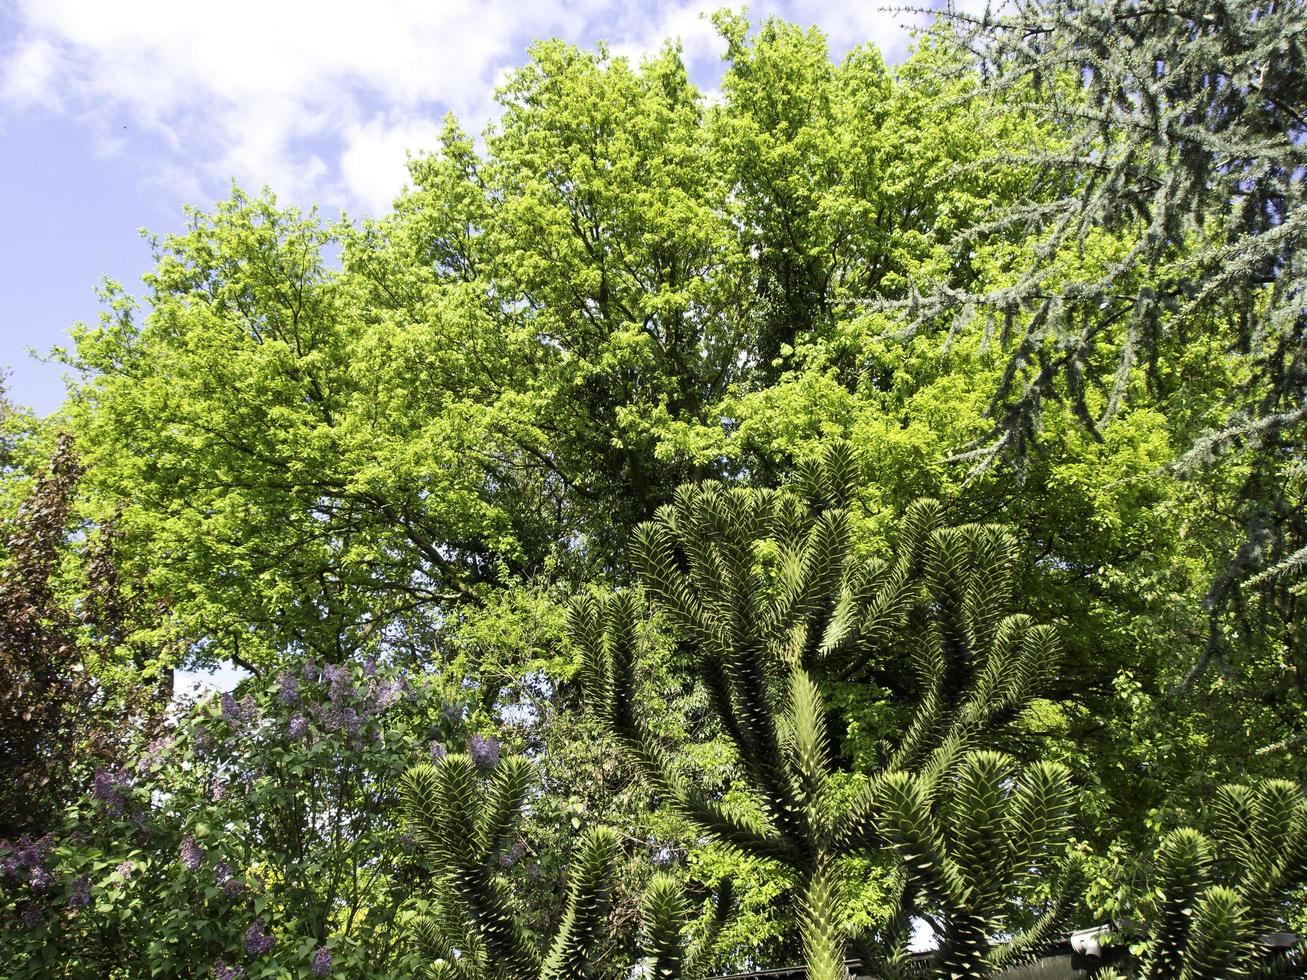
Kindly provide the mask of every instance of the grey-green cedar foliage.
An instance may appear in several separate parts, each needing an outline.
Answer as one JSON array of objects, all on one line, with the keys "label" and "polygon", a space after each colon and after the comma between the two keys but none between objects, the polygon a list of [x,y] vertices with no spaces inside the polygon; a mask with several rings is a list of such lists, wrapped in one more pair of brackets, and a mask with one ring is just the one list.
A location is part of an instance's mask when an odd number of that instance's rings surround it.
[{"label": "grey-green cedar foliage", "polygon": [[[502,871],[514,844],[515,825],[528,798],[531,781],[531,763],[519,757],[502,757],[485,776],[468,756],[459,754],[409,769],[402,786],[405,811],[420,843],[426,848],[436,872],[435,914],[414,921],[413,936],[430,960],[425,974],[432,980],[585,980],[593,975],[602,947],[610,935],[609,918],[614,886],[613,871],[620,849],[618,834],[606,827],[590,828],[582,835],[569,877],[565,912],[553,938],[547,944],[526,928],[511,886]],[[657,875],[646,894],[643,909],[646,957],[657,980],[676,980],[704,975],[700,966],[711,953],[732,904],[729,883],[715,895],[714,913],[698,929],[690,930],[686,901],[677,882]]]},{"label": "grey-green cedar foliage", "polygon": [[[1301,594],[1288,593],[1292,572],[1301,575],[1307,524],[1301,503],[1307,408],[1307,218],[1302,209],[1307,161],[1307,6],[1300,0],[1202,0],[1180,5],[1143,0],[1027,0],[994,6],[1002,15],[945,10],[937,37],[965,53],[965,71],[980,71],[988,81],[977,94],[1042,116],[1061,143],[1030,158],[1035,178],[1024,201],[957,237],[954,280],[924,288],[925,295],[896,303],[916,329],[955,330],[987,320],[1007,365],[990,405],[992,432],[960,456],[984,466],[1003,456],[1022,464],[1038,434],[1042,408],[1049,399],[1066,399],[1093,432],[1128,401],[1142,369],[1153,394],[1203,386],[1210,358],[1184,363],[1197,347],[1224,359],[1233,385],[1221,419],[1197,418],[1174,465],[1181,474],[1235,462],[1231,475],[1242,483],[1237,517],[1244,538],[1224,573],[1213,577],[1206,602],[1214,618],[1208,645],[1189,679],[1228,656],[1216,618],[1244,601],[1247,579],[1268,568],[1286,572],[1255,580],[1263,599],[1288,604],[1287,622],[1302,615]],[[1013,231],[1028,241],[998,276],[979,283],[967,273],[977,252]],[[1009,151],[998,161],[974,161],[973,167],[1014,164]]]},{"label": "grey-green cedar foliage", "polygon": [[[846,955],[856,952],[875,976],[896,977],[908,969],[907,945],[913,916],[929,917],[941,948],[930,968],[935,976],[987,976],[1038,951],[1064,920],[1076,885],[1074,863],[1066,855],[1071,803],[1069,773],[1059,765],[1041,762],[1023,771],[1009,757],[978,750],[993,733],[1020,713],[1057,663],[1053,630],[1010,613],[1013,543],[1000,529],[986,526],[947,527],[940,504],[921,500],[905,514],[897,558],[887,562],[857,556],[849,507],[856,461],[847,446],[836,445],[802,471],[793,490],[729,489],[714,483],[686,487],[634,535],[633,560],[642,588],[577,600],[572,617],[573,640],[582,653],[588,699],[637,766],[664,791],[672,807],[718,841],[786,867],[798,883],[799,921],[809,976],[815,980],[843,980]],[[695,652],[694,663],[755,800],[751,810],[730,806],[699,791],[638,713],[638,632],[646,600]],[[907,639],[920,683],[922,698],[896,749],[852,796],[838,792],[820,687],[823,678],[853,676]],[[851,933],[844,925],[840,861],[889,849],[902,855],[902,887],[891,922],[877,932]]]}]

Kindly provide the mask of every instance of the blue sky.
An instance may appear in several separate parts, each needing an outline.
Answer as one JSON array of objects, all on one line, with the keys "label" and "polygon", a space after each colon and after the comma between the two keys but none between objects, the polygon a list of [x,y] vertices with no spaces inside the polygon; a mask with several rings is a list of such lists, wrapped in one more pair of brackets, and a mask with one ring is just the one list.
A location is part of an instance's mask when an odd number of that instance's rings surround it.
[{"label": "blue sky", "polygon": [[[23,352],[64,343],[69,325],[98,317],[95,286],[106,274],[136,293],[150,257],[139,228],[162,234],[181,229],[183,203],[207,206],[226,195],[233,178],[252,191],[268,184],[283,202],[357,215],[383,213],[403,184],[405,151],[427,149],[444,112],[453,110],[469,129],[480,130],[493,114],[492,89],[505,72],[522,63],[530,40],[553,35],[588,46],[605,39],[614,51],[637,57],[672,37],[680,38],[693,78],[707,91],[719,83],[722,44],[701,14],[724,3],[615,4],[588,0],[491,1],[469,4],[416,0],[375,0],[367,5],[318,0],[226,0],[222,4],[177,0],[0,0],[0,209],[7,230],[0,238],[0,366],[10,367],[10,397],[44,414],[57,408],[63,393],[59,367],[34,361]],[[906,51],[905,17],[861,2],[753,3],[752,18],[775,14],[824,29],[837,56],[855,44],[871,40],[893,61]]]}]

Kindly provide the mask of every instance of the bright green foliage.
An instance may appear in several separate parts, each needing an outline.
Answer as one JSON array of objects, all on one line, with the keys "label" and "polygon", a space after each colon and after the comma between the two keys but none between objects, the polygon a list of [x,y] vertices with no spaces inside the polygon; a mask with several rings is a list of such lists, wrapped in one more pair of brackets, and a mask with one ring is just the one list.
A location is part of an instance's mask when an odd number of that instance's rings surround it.
[{"label": "bright green foliage", "polygon": [[[592,977],[610,933],[609,919],[620,840],[611,828],[591,828],[582,835],[568,877],[567,905],[548,945],[526,927],[510,885],[501,872],[517,861],[515,829],[529,791],[532,765],[518,756],[498,760],[487,778],[467,755],[450,755],[436,763],[412,767],[403,778],[404,810],[435,865],[438,887],[435,916],[420,918],[413,925],[414,936],[429,960],[425,974],[434,980],[585,980]],[[714,913],[693,943],[686,945],[686,906],[680,884],[665,876],[654,879],[645,899],[643,915],[654,976],[674,980],[699,976],[732,903],[728,885],[717,896]]]},{"label": "bright green foliage", "polygon": [[[909,915],[941,905],[945,971],[956,953],[981,973],[1032,948],[1065,918],[1067,896],[1044,892],[1045,913],[1029,934],[1002,953],[975,952],[1001,931],[1020,927],[1011,917],[1011,887],[1036,873],[1060,875],[1056,842],[1067,834],[1068,773],[1057,766],[1038,766],[1011,788],[1015,766],[1002,756],[969,754],[1023,709],[1057,661],[1052,631],[1006,613],[1011,544],[998,529],[983,526],[945,527],[939,505],[921,501],[907,515],[896,562],[858,558],[846,506],[857,461],[847,446],[837,444],[802,470],[794,492],[729,489],[713,484],[682,487],[675,501],[636,532],[633,558],[644,590],[577,600],[572,627],[592,705],[643,773],[663,789],[673,807],[704,832],[748,855],[770,859],[797,878],[800,929],[811,978],[843,978],[846,946],[889,971],[902,963]],[[751,792],[747,808],[704,795],[651,733],[639,709],[637,626],[644,594],[695,653],[692,661]],[[818,677],[855,674],[874,659],[911,652],[921,678],[921,704],[894,752],[850,794],[834,765]],[[910,856],[899,911],[884,934],[846,934],[838,862],[897,844]],[[986,840],[971,835],[988,821],[1004,823],[989,839],[1007,842],[974,870],[948,872],[920,860],[919,848],[952,849],[958,863],[978,854]],[[948,796],[950,815],[936,816],[933,806]]]},{"label": "bright green foliage", "polygon": [[[67,361],[83,374],[67,412],[91,467],[85,508],[95,520],[123,507],[124,555],[154,594],[167,596],[194,657],[234,656],[257,667],[306,648],[321,656],[372,644],[385,628],[424,651],[447,618],[432,612],[476,602],[510,578],[585,577],[614,558],[617,544],[686,480],[725,475],[729,460],[679,451],[678,441],[733,428],[723,400],[766,384],[798,339],[852,300],[883,288],[899,294],[914,266],[938,254],[952,226],[974,219],[990,196],[1010,197],[1006,179],[939,182],[949,166],[983,146],[1036,139],[1015,117],[989,121],[931,109],[933,52],[896,80],[869,47],[832,66],[822,36],[773,22],[752,42],[740,21],[722,18],[730,52],[722,106],[708,107],[672,46],[642,64],[556,42],[538,43],[497,94],[504,112],[480,151],[452,119],[432,153],[412,162],[412,186],[386,218],[351,229],[236,192],[210,214],[195,212],[186,233],[159,240],[144,309],[112,289],[103,323],[78,330]],[[760,475],[787,464],[773,454]]]}]

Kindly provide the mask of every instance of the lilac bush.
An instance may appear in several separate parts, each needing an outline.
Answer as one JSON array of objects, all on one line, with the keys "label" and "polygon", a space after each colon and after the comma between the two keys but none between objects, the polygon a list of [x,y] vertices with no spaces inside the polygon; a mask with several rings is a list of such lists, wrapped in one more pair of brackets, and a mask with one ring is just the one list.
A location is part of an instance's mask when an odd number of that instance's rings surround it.
[{"label": "lilac bush", "polygon": [[[0,842],[0,949],[17,954],[3,972],[6,979],[69,976],[152,975],[270,978],[290,975],[403,977],[419,973],[412,947],[402,939],[402,910],[418,894],[422,859],[401,819],[397,782],[416,755],[426,754],[434,737],[463,744],[462,713],[452,722],[428,683],[415,682],[383,666],[306,663],[198,703],[165,734],[142,746],[132,766],[100,769],[88,783],[85,801],[69,810],[66,830],[49,838]],[[335,882],[363,883],[342,891]]]}]

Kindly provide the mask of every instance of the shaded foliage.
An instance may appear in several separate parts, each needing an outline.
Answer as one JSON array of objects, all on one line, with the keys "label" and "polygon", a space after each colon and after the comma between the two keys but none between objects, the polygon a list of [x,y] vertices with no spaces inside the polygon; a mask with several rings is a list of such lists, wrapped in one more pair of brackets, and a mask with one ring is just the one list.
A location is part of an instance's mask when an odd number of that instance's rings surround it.
[{"label": "shaded foliage", "polygon": [[79,793],[94,763],[118,760],[128,739],[162,707],[171,687],[122,690],[97,669],[103,661],[112,661],[125,633],[141,625],[132,601],[119,582],[112,554],[113,530],[106,527],[88,547],[87,579],[79,594],[80,606],[75,612],[62,604],[58,582],[73,519],[74,498],[83,469],[70,436],[62,434],[47,468],[36,478],[15,514],[0,529],[0,769],[7,774],[0,789],[0,838],[16,838],[21,834],[40,836],[55,825],[60,807]]}]

